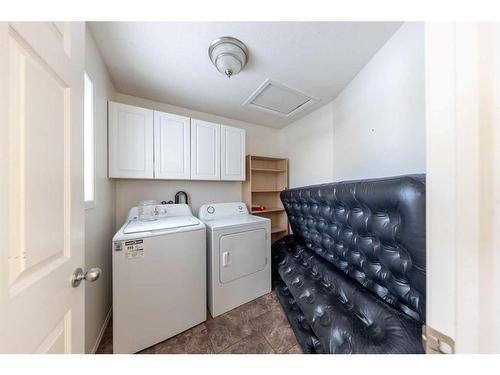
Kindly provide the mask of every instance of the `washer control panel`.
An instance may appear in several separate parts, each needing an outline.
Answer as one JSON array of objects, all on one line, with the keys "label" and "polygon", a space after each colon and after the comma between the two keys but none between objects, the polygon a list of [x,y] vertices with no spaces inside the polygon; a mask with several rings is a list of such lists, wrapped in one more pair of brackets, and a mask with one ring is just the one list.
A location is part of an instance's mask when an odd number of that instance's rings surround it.
[{"label": "washer control panel", "polygon": [[229,203],[215,203],[203,205],[200,209],[199,214],[199,218],[202,220],[210,220],[217,219],[223,217],[245,214],[249,214],[246,204],[242,202],[233,202]]},{"label": "washer control panel", "polygon": [[[156,204],[152,209],[152,215],[155,220],[162,218],[176,216],[193,216],[191,209],[187,204]],[[128,220],[138,219],[139,215],[139,207],[137,206],[131,208],[127,217],[127,221]]]}]

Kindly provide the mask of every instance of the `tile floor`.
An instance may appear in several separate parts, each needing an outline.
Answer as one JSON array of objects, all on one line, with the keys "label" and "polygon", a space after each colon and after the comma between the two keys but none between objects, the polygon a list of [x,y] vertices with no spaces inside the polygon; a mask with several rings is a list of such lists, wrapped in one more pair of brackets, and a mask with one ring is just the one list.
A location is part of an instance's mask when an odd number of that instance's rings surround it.
[{"label": "tile floor", "polygon": [[[207,321],[138,353],[139,354],[206,354],[217,353],[226,354],[298,354],[303,352],[297,341],[274,291],[215,318],[213,318],[207,312]],[[110,323],[107,328],[97,352],[99,354],[112,354],[112,324]]]}]

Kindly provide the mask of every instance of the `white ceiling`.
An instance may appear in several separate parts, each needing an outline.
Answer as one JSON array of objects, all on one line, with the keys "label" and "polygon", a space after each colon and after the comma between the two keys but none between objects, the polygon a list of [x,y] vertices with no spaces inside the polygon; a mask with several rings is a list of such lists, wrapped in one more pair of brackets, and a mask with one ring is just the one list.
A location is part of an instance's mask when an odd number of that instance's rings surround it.
[{"label": "white ceiling", "polygon": [[[91,22],[90,27],[107,66],[116,90],[122,93],[275,128],[281,128],[319,107],[336,97],[340,92],[402,24],[397,22],[207,22],[200,23],[164,22]],[[321,100],[288,119],[250,107],[241,105],[268,78],[304,92]],[[247,65],[242,72],[230,79],[219,73],[211,63],[207,51],[211,41],[221,36],[237,37],[247,45],[250,55]]]}]

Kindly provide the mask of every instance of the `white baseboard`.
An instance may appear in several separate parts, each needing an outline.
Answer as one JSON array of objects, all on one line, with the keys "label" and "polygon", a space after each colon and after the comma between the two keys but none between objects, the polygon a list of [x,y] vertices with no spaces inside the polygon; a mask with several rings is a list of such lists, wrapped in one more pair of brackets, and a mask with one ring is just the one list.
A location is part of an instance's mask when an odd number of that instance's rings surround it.
[{"label": "white baseboard", "polygon": [[91,354],[95,354],[100,344],[104,334],[112,315],[112,305],[108,313],[102,326],[100,331],[93,348],[92,349]]}]

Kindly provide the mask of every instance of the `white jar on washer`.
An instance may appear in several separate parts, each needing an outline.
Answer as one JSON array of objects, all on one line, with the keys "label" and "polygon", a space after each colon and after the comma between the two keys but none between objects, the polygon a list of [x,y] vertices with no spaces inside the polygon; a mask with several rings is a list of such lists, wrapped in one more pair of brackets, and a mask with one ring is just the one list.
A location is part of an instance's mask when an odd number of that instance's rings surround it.
[{"label": "white jar on washer", "polygon": [[138,219],[141,221],[153,221],[158,219],[158,211],[157,206],[158,202],[155,200],[147,200],[145,201],[141,201],[138,206]]}]

